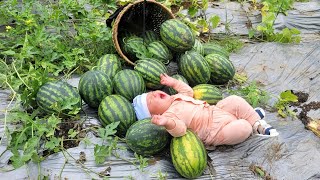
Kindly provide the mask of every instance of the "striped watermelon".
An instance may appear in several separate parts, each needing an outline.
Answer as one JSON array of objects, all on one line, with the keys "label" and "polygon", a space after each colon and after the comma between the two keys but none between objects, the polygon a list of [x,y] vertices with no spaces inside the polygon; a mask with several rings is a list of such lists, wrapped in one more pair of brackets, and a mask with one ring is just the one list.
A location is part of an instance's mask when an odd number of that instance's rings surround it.
[{"label": "striped watermelon", "polygon": [[152,42],[160,40],[160,38],[157,33],[151,30],[147,30],[149,31],[146,31],[144,37],[142,34],[143,39],[145,44],[148,45]]},{"label": "striped watermelon", "polygon": [[155,41],[151,43],[150,43],[148,47],[147,46],[148,51],[152,54],[152,57],[159,60],[165,64],[168,64],[173,57],[170,51],[166,45],[161,41]]},{"label": "striped watermelon", "polygon": [[152,57],[148,55],[150,54],[148,51],[143,40],[144,39],[140,37],[133,35],[135,36],[128,37],[124,39],[124,47],[123,49],[125,53],[130,59],[135,60],[147,57]]},{"label": "striped watermelon", "polygon": [[177,19],[169,19],[162,23],[160,27],[160,36],[162,40],[168,47],[174,51],[179,52],[184,52],[188,50],[192,49],[193,46],[195,42],[195,37],[190,28],[185,24],[181,21]]},{"label": "striped watermelon", "polygon": [[160,152],[167,146],[170,141],[170,135],[163,126],[158,126],[154,124],[151,122],[151,118],[145,118],[147,119],[140,120],[134,123],[128,130],[126,134],[126,142],[130,149],[140,155],[147,156],[153,155]]},{"label": "striped watermelon", "polygon": [[211,105],[214,105],[223,98],[221,90],[215,86],[211,84],[200,84],[193,87],[194,96],[194,99],[201,100],[205,101]]},{"label": "striped watermelon", "polygon": [[144,59],[136,61],[136,65],[134,66],[134,70],[140,73],[140,74],[143,78],[146,84],[146,87],[152,89],[159,89],[163,88],[163,85],[160,84],[160,74],[165,73],[167,73],[167,69],[164,64],[156,60],[152,59],[148,58],[150,59]]},{"label": "striped watermelon", "polygon": [[[172,78],[185,82],[187,85],[188,83],[188,82],[182,75],[176,74],[172,76]],[[178,94],[176,93],[178,92],[171,87],[168,88],[170,95]]]},{"label": "striped watermelon", "polygon": [[187,51],[185,54],[181,55],[178,65],[180,71],[182,75],[186,78],[190,85],[194,86],[198,84],[203,84],[208,82],[210,78],[210,70],[208,62],[204,59],[204,57],[197,52],[195,51]]},{"label": "striped watermelon", "polygon": [[81,76],[78,87],[81,97],[90,107],[94,108],[98,108],[100,103],[104,97],[112,94],[113,90],[113,83],[111,79],[108,75],[101,71],[97,70],[90,70],[92,71],[88,71]]},{"label": "striped watermelon", "polygon": [[196,134],[189,130],[187,130],[187,133],[183,136],[179,137],[175,137],[171,140],[170,149],[172,161],[175,168],[181,176],[191,179],[192,178],[196,178],[202,175],[207,165],[207,153],[202,141],[200,140]]},{"label": "striped watermelon", "polygon": [[227,58],[229,58],[229,54],[230,55],[228,51],[226,51],[223,47],[218,44],[211,42],[207,42],[209,43],[205,43],[203,44],[204,52],[204,56],[206,56],[210,54],[219,54],[225,56]]},{"label": "striped watermelon", "polygon": [[[56,81],[52,82],[48,82],[41,86],[38,91],[36,95],[36,101],[38,106],[47,113],[59,113],[67,114],[71,111],[78,110],[78,112],[81,108],[81,98],[77,89],[66,82],[64,81]],[[63,112],[59,112],[62,105],[66,103],[71,103],[71,109],[65,109],[61,111]]]},{"label": "striped watermelon", "polygon": [[133,106],[132,105],[126,98],[120,95],[116,95],[112,95],[106,96],[101,102],[98,109],[98,115],[99,119],[103,126],[105,126],[111,123],[119,121],[120,122],[117,128],[117,132],[116,134],[121,137],[124,137],[129,127],[135,122],[136,122],[136,117]]},{"label": "striped watermelon", "polygon": [[218,54],[210,54],[205,57],[205,58],[208,63],[210,67],[211,75],[210,79],[211,83],[216,84],[222,84],[226,83],[234,77],[235,73],[235,69],[233,64],[229,59],[222,55]]},{"label": "striped watermelon", "polygon": [[118,72],[115,76],[113,80],[114,87],[115,93],[121,95],[127,99],[127,100],[132,101],[134,97],[145,92],[146,90],[145,82],[139,73],[133,70],[129,69],[125,69]]},{"label": "striped watermelon", "polygon": [[196,39],[195,38],[195,42],[193,48],[191,49],[196,51],[203,56],[204,56],[204,49],[203,45],[200,40]]},{"label": "striped watermelon", "polygon": [[116,54],[107,54],[103,56],[97,61],[96,66],[93,70],[99,70],[104,72],[105,73],[112,79],[116,73],[122,69],[121,62],[121,58]]}]

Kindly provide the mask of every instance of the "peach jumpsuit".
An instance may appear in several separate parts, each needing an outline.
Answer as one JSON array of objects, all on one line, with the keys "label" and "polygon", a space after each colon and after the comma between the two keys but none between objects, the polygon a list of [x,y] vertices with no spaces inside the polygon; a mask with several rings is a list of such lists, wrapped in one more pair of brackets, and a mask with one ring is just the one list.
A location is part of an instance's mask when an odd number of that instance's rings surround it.
[{"label": "peach jumpsuit", "polygon": [[215,105],[210,105],[204,101],[196,100],[193,97],[193,92],[192,88],[183,82],[179,81],[176,87],[178,94],[174,95],[173,94],[174,100],[170,107],[161,115],[174,121],[176,124],[175,129],[167,130],[172,136],[177,137],[184,135],[187,129],[191,129],[193,132],[197,133],[199,137],[204,143],[207,148],[219,145],[231,145],[240,143],[246,140],[252,132],[252,127],[255,122],[261,118],[259,116],[255,111],[251,105],[247,103],[244,99],[238,96],[232,95],[220,101]]}]

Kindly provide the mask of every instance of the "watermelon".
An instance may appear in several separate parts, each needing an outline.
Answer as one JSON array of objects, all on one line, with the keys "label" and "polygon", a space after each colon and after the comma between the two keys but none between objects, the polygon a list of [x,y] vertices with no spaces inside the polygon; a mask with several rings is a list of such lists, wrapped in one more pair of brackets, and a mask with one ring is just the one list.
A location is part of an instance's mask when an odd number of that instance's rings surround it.
[{"label": "watermelon", "polygon": [[127,100],[132,101],[134,97],[145,92],[146,90],[145,82],[139,73],[133,70],[129,69],[125,69],[118,72],[115,76],[113,80],[114,88],[115,93],[121,95],[127,99]]},{"label": "watermelon", "polygon": [[[185,82],[187,84],[189,83],[187,81],[182,75],[176,74],[172,76],[172,78]],[[170,95],[178,94],[176,93],[178,92],[171,87],[168,88]]]},{"label": "watermelon", "polygon": [[195,37],[190,28],[185,24],[181,21],[177,19],[169,19],[162,23],[160,27],[160,35],[161,39],[168,47],[174,51],[179,52],[184,52],[188,50],[191,50],[195,42]]},{"label": "watermelon", "polygon": [[170,146],[170,149],[172,161],[175,168],[181,176],[191,179],[192,178],[196,178],[202,175],[207,165],[207,153],[202,141],[200,140],[196,134],[189,130],[187,130],[186,134],[180,137],[176,137],[172,138]]},{"label": "watermelon", "polygon": [[170,141],[170,135],[163,126],[158,126],[154,124],[151,122],[151,118],[145,118],[147,119],[140,120],[134,123],[128,130],[126,134],[126,142],[130,149],[137,153],[138,154],[144,156],[148,156],[153,155],[160,152],[167,146]]},{"label": "watermelon", "polygon": [[151,30],[149,30],[145,32],[145,35],[142,34],[142,38],[143,38],[145,44],[148,45],[153,42],[156,41],[160,40],[160,38],[157,33]]},{"label": "watermelon", "polygon": [[150,57],[147,48],[144,43],[143,38],[139,37],[134,35],[135,36],[127,37],[124,40],[124,47],[123,49],[126,55],[131,59],[135,61],[135,60],[147,57]]},{"label": "watermelon", "polygon": [[113,83],[111,79],[108,75],[101,71],[97,70],[90,70],[92,71],[88,71],[81,76],[78,87],[81,98],[91,107],[94,108],[98,108],[100,103],[104,97],[112,94],[113,92]]},{"label": "watermelon", "polygon": [[211,74],[208,62],[204,59],[204,57],[197,52],[195,51],[187,51],[185,54],[181,55],[178,65],[179,69],[181,73],[187,80],[191,86],[194,86],[198,84],[202,84],[207,83],[210,79],[210,74]]},{"label": "watermelon", "polygon": [[221,90],[215,86],[211,84],[200,84],[193,87],[194,96],[194,99],[201,100],[205,101],[211,105],[214,105],[223,98]]},{"label": "watermelon", "polygon": [[105,126],[114,122],[120,122],[117,128],[117,132],[116,134],[121,137],[124,137],[129,127],[135,122],[136,122],[136,117],[133,106],[132,105],[126,98],[120,95],[116,95],[115,94],[107,96],[101,101],[101,102],[98,109],[98,116],[100,121],[103,126]]},{"label": "watermelon", "polygon": [[227,58],[229,58],[229,54],[230,55],[228,51],[226,51],[223,47],[218,44],[211,42],[207,42],[209,43],[205,43],[203,44],[204,52],[204,56],[206,56],[210,54],[219,54],[225,56]]},{"label": "watermelon", "polygon": [[235,68],[233,64],[229,59],[222,55],[218,54],[210,54],[206,56],[205,57],[205,58],[208,63],[210,67],[211,74],[210,81],[212,84],[216,84],[218,85],[227,83],[229,80],[233,79],[233,78],[235,74]]},{"label": "watermelon", "polygon": [[193,48],[191,49],[196,51],[203,56],[204,56],[204,49],[203,45],[200,40],[196,39],[195,38],[195,42]]},{"label": "watermelon", "polygon": [[152,57],[159,60],[165,64],[168,64],[173,57],[170,51],[166,45],[161,41],[155,41],[151,43],[150,43],[147,48],[148,50],[152,55]]},{"label": "watermelon", "polygon": [[122,69],[121,63],[121,59],[118,55],[114,54],[107,54],[103,56],[97,61],[96,65],[93,70],[99,70],[104,72],[105,73],[112,79],[116,73]]},{"label": "watermelon", "polygon": [[143,78],[146,84],[146,87],[152,89],[159,89],[163,88],[163,85],[160,84],[160,74],[165,73],[167,73],[167,69],[164,64],[156,60],[152,59],[148,58],[150,59],[143,59],[136,61],[136,65],[134,66],[134,70],[138,72]]},{"label": "watermelon", "polygon": [[[79,110],[81,109],[81,98],[80,96],[77,88],[72,86],[66,82],[64,81],[54,81],[52,82],[48,82],[41,86],[38,91],[36,95],[36,101],[38,106],[45,112],[49,114],[54,113],[59,113],[68,114],[70,111]],[[60,112],[61,108],[65,103],[68,103],[73,104],[67,109],[65,109]]]}]

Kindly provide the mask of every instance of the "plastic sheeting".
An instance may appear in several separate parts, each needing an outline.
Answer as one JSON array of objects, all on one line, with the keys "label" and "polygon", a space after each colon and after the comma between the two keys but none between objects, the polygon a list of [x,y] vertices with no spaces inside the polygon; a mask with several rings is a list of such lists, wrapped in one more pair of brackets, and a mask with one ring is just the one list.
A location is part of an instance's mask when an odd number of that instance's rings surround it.
[{"label": "plastic sheeting", "polygon": [[[271,124],[279,131],[280,135],[274,138],[269,138],[254,136],[249,137],[245,142],[234,146],[222,146],[213,151],[207,151],[211,161],[212,168],[207,168],[203,175],[197,179],[259,179],[250,169],[251,165],[259,166],[275,179],[288,179],[292,180],[311,179],[320,179],[320,139],[304,127],[301,121],[297,119],[285,119],[278,117],[276,113],[267,112],[266,119]],[[314,1],[306,3],[295,3],[295,10],[290,11],[288,16],[279,20],[279,26],[286,25],[304,29],[303,34],[308,40],[298,44],[260,43],[246,45],[240,52],[232,54],[230,58],[238,71],[247,73],[250,81],[258,81],[265,85],[264,89],[276,96],[285,90],[293,90],[306,92],[310,95],[307,103],[314,101],[320,101],[320,35],[312,32],[320,31],[319,24],[319,3]],[[14,170],[7,163],[12,153],[6,151],[0,158],[0,173],[1,179],[37,179],[39,174],[46,176],[50,179],[97,179],[101,178],[95,173],[103,172],[110,175],[110,179],[158,179],[157,173],[161,171],[163,175],[166,174],[168,179],[183,179],[174,169],[167,151],[160,155],[150,159],[150,165],[141,172],[136,165],[127,162],[135,159],[132,152],[123,150],[118,152],[123,159],[112,157],[108,158],[103,165],[96,165],[94,161],[93,150],[94,145],[81,142],[78,147],[69,149],[64,153],[60,152],[52,155],[38,165],[31,162],[21,168]],[[98,124],[96,112],[88,108],[84,108],[88,116],[84,125]],[[6,107],[7,103],[6,99],[9,94],[8,91],[1,91],[0,113]],[[238,19],[234,18],[234,23],[238,24],[244,17],[235,7],[231,15],[239,14]],[[80,152],[85,153],[86,159],[83,167],[75,161],[80,158]],[[92,143],[101,143],[99,139],[89,132],[88,137]],[[314,119],[320,119],[320,109],[311,112]],[[77,87],[79,78],[72,78],[69,82]],[[3,122],[0,122],[0,133],[3,138]],[[0,155],[5,149],[5,144],[0,145]],[[216,5],[210,12],[217,12]],[[310,25],[310,32],[304,33],[304,30],[308,31]],[[118,145],[127,146],[123,142]],[[234,7],[238,3],[231,3]],[[297,17],[304,17],[303,20]],[[226,3],[221,3],[221,7]],[[239,30],[244,28],[239,26]],[[0,114],[1,119],[4,114]]]}]

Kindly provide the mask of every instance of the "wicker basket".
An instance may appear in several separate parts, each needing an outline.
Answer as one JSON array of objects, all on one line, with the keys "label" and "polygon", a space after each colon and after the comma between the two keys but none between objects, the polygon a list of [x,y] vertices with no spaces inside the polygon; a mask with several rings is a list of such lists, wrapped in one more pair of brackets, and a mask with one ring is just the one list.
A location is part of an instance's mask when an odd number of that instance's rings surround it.
[{"label": "wicker basket", "polygon": [[[125,33],[132,33],[136,34],[139,33],[143,33],[143,30],[151,30],[155,32],[159,35],[160,25],[165,21],[169,19],[173,19],[175,17],[168,8],[158,2],[151,0],[146,0],[145,6],[145,12],[144,10],[144,0],[139,0],[129,4],[121,10],[116,19],[112,28],[112,39],[115,47],[118,53],[125,61],[131,65],[135,65],[134,61],[129,59],[122,50],[122,43],[121,42]],[[144,11],[146,16],[143,16]]]}]

